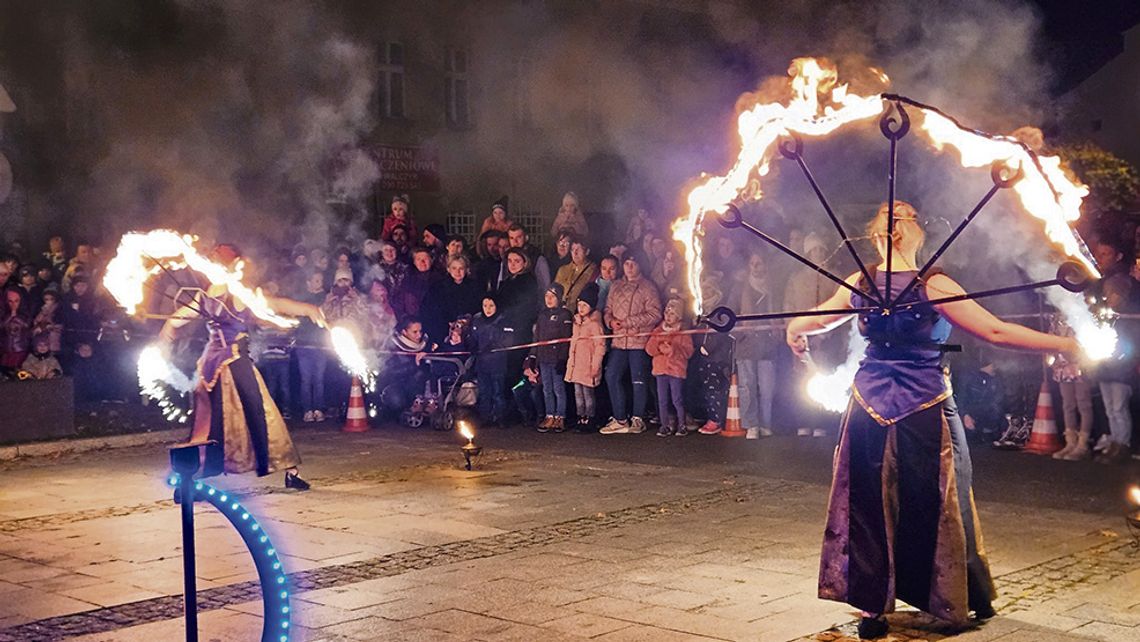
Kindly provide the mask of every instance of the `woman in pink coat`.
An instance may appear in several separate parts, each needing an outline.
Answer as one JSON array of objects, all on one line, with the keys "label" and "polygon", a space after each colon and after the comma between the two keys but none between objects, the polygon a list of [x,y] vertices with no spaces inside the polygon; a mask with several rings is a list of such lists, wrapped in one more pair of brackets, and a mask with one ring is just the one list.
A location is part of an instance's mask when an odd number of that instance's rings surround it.
[{"label": "woman in pink coat", "polygon": [[578,417],[576,432],[589,432],[593,430],[593,419],[596,411],[595,400],[595,389],[601,381],[603,359],[606,351],[605,333],[601,315],[596,309],[600,289],[596,283],[589,283],[578,296],[577,312],[574,316],[570,349],[566,369],[565,381],[574,384],[576,410]]}]

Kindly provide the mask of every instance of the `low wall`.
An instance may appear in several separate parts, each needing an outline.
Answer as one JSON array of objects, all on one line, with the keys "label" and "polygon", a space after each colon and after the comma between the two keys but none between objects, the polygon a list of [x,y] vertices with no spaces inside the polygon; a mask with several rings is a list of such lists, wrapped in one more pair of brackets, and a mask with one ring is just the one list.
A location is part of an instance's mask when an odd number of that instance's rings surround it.
[{"label": "low wall", "polygon": [[38,381],[34,380],[0,382],[0,444],[23,443],[76,435],[73,380],[69,377]]}]

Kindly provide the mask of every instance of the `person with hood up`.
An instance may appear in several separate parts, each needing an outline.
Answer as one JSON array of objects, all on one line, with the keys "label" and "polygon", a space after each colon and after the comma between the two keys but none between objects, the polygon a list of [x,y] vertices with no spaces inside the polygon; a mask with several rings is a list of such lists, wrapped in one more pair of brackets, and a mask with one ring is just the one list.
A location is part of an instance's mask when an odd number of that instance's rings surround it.
[{"label": "person with hood up", "polygon": [[576,412],[578,420],[575,430],[579,432],[592,432],[596,408],[595,390],[601,381],[603,363],[607,348],[601,312],[597,310],[599,288],[596,283],[589,283],[580,293],[577,300],[566,368],[565,380],[574,386]]},{"label": "person with hood up", "polygon": [[[681,298],[673,297],[666,302],[662,322],[649,337],[645,350],[652,359],[652,373],[656,378],[659,423],[658,437],[677,436],[682,437],[689,434],[685,423],[686,416],[683,393],[683,384],[686,377],[688,363],[694,351],[693,341],[691,335],[683,333],[684,304]],[[675,419],[669,420],[670,405],[675,411]]]},{"label": "person with hood up", "polygon": [[533,348],[532,352],[537,358],[544,399],[546,418],[537,427],[539,432],[560,432],[564,431],[567,406],[567,397],[564,379],[570,344],[565,340],[571,338],[573,330],[573,320],[570,312],[561,305],[564,293],[561,285],[555,282],[544,293],[545,307],[538,316],[535,328],[535,342],[554,342],[549,345],[540,345]]},{"label": "person with hood up", "polygon": [[478,412],[483,421],[494,427],[501,427],[506,413],[506,385],[508,374],[508,353],[501,350],[512,345],[515,331],[509,324],[509,319],[501,312],[495,296],[487,295],[481,301],[482,313],[473,319],[469,339],[469,350],[475,354],[475,369],[478,388]]}]

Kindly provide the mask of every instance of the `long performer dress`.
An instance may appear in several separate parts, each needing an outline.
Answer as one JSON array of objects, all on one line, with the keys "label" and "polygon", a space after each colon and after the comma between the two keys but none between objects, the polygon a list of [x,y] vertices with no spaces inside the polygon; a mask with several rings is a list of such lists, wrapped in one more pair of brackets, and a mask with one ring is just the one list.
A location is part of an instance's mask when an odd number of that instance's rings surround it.
[{"label": "long performer dress", "polygon": [[[844,416],[833,465],[833,478],[821,559],[818,596],[877,614],[893,612],[896,598],[948,622],[965,624],[970,610],[987,609],[995,595],[973,499],[970,462],[963,429],[950,389],[940,347],[949,337],[951,325],[928,305],[890,313],[861,313],[858,329],[869,343],[854,382],[852,400]],[[900,294],[915,272],[896,272],[892,279],[892,298]],[[922,284],[910,293],[904,304],[929,300]],[[868,296],[852,294],[853,308],[876,305]],[[885,274],[873,276],[880,292],[885,289]]]},{"label": "long performer dress", "polygon": [[218,443],[207,448],[202,476],[207,477],[223,473],[237,474],[255,471],[259,477],[298,466],[300,459],[281,415],[249,355],[249,328],[254,322],[253,313],[247,308],[237,311],[230,295],[219,297],[204,297],[202,305],[209,329],[209,340],[198,363],[199,384],[196,388],[194,398],[195,420],[191,441],[198,442],[210,439]]}]

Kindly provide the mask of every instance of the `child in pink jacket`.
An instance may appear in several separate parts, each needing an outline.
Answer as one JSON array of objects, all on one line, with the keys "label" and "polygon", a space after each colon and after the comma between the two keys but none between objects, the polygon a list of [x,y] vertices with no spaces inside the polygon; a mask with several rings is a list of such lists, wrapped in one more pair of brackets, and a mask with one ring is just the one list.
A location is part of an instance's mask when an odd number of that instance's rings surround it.
[{"label": "child in pink jacket", "polygon": [[[669,298],[665,306],[663,322],[653,331],[646,345],[646,351],[652,358],[652,373],[656,378],[660,426],[656,436],[684,436],[689,433],[685,425],[685,413],[683,397],[683,384],[689,360],[695,349],[690,335],[681,333],[683,325],[684,302],[679,298]],[[671,420],[669,414],[670,404],[676,412],[676,418]]]},{"label": "child in pink jacket", "polygon": [[593,428],[593,419],[596,411],[595,398],[595,389],[601,381],[603,359],[606,351],[605,333],[600,312],[595,309],[598,301],[599,289],[597,283],[590,283],[580,293],[576,304],[577,312],[574,316],[568,361],[566,367],[565,381],[574,383],[576,413],[578,417],[575,432],[591,432]]}]

